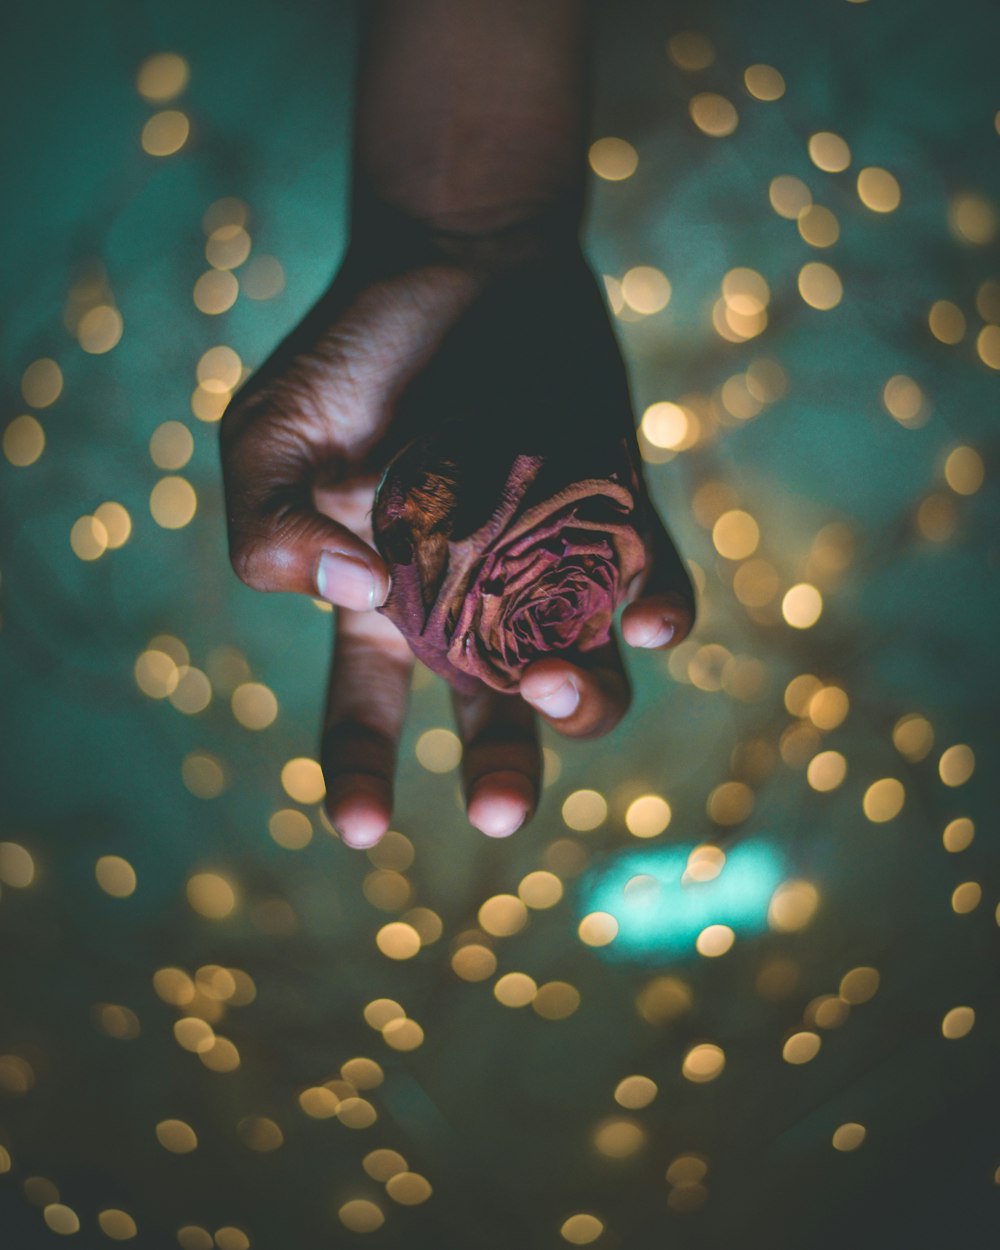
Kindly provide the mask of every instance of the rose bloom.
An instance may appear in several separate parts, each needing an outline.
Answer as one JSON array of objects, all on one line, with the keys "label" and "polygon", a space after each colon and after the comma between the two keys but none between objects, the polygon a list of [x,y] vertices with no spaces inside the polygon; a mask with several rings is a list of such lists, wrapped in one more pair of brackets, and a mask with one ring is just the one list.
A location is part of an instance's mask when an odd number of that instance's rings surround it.
[{"label": "rose bloom", "polygon": [[467,440],[440,441],[426,436],[410,445],[390,464],[375,501],[374,523],[375,540],[389,567],[393,588],[381,611],[396,623],[418,658],[461,690],[474,690],[480,681],[498,690],[516,691],[525,666],[556,651],[583,653],[607,643],[615,611],[648,559],[642,534],[638,484],[624,440],[603,449],[601,474],[593,474],[594,465],[571,455],[492,455],[489,461]]}]

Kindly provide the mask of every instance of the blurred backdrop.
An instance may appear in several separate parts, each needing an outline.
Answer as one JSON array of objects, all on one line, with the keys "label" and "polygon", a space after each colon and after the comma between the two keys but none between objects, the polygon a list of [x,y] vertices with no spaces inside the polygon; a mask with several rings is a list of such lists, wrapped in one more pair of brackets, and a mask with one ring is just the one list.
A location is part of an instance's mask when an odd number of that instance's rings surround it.
[{"label": "blurred backdrop", "polygon": [[998,10],[992,3],[621,3],[600,9],[588,254],[604,279],[629,363],[651,485],[702,591],[697,633],[669,656],[631,656],[636,705],[602,743],[547,742],[545,796],[534,822],[505,843],[485,840],[463,820],[446,690],[418,669],[392,833],[368,854],[347,850],[324,822],[315,754],[331,619],[309,600],[258,596],[237,583],[226,560],[215,425],[232,390],[309,307],[330,279],[344,243],[355,14],[345,2],[42,1],[8,11],[2,336],[2,818],[0,841],[0,1240],[14,1250],[130,1241],[146,1250],[375,1246],[441,1250],[672,1247],[986,1246],[998,1212],[995,769],[1000,329]]}]

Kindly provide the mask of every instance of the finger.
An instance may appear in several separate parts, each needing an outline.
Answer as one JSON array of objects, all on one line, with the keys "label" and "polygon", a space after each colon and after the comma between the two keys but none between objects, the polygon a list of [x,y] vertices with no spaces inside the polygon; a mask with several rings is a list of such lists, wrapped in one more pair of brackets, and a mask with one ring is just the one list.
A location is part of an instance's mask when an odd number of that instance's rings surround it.
[{"label": "finger", "polygon": [[391,816],[397,750],[408,698],[412,655],[401,635],[388,620],[380,616],[338,611],[336,632],[321,750],[321,759],[327,791],[326,806],[331,823],[347,845],[361,849],[374,845],[388,829]]},{"label": "finger", "polygon": [[541,756],[537,735],[536,717],[522,700],[484,687],[471,695],[453,693],[453,705],[463,745],[463,778],[470,823],[489,837],[505,837],[515,832],[531,815],[537,803],[541,772]]},{"label": "finger", "polygon": [[309,485],[312,472],[303,455],[290,446],[290,432],[274,424],[263,423],[246,429],[226,457],[225,475],[231,563],[245,584],[262,591],[291,591],[318,596],[338,606],[366,612],[384,603],[390,582],[383,559],[353,531],[315,508]]},{"label": "finger", "polygon": [[624,609],[621,619],[621,632],[625,642],[631,647],[660,650],[679,644],[690,632],[695,620],[695,597],[689,574],[661,520],[656,516],[652,544],[652,557],[645,583],[638,597]]},{"label": "finger", "polygon": [[613,638],[606,645],[587,654],[582,664],[579,655],[574,663],[567,659],[550,657],[537,661],[526,669],[521,679],[520,692],[522,698],[540,713],[552,727],[565,736],[575,738],[598,737],[612,729],[627,711],[632,696],[617,644]]}]

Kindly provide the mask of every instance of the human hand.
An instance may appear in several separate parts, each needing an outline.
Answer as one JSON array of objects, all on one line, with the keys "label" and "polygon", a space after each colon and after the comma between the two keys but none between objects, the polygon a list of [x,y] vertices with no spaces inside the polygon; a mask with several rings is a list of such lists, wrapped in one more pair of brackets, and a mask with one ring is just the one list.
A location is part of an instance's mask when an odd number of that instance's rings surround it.
[{"label": "human hand", "polygon": [[[493,263],[489,241],[482,247],[452,243],[416,264],[390,264],[367,248],[353,250],[330,291],[240,392],[223,419],[221,436],[232,564],[251,587],[319,595],[336,605],[334,648],[321,753],[330,819],[349,846],[372,846],[390,821],[396,752],[405,714],[413,657],[403,635],[377,609],[390,589],[386,565],[372,546],[371,513],[375,490],[388,461],[412,434],[455,412],[485,413],[484,438],[514,437],[519,424],[536,422],[553,403],[572,406],[586,422],[617,421],[635,446],[625,375],[603,304],[578,250],[528,257],[511,270]],[[470,823],[491,836],[506,836],[522,824],[536,804],[540,771],[536,712],[566,737],[595,737],[612,729],[628,707],[630,689],[615,640],[584,655],[562,654],[540,658],[522,673],[519,699],[483,687],[454,694],[455,715],[463,742],[463,771]],[[631,588],[620,629],[627,645],[658,649],[678,643],[691,628],[694,601],[687,574],[661,522],[649,508],[651,558]],[[507,412],[509,432],[495,424]]]}]

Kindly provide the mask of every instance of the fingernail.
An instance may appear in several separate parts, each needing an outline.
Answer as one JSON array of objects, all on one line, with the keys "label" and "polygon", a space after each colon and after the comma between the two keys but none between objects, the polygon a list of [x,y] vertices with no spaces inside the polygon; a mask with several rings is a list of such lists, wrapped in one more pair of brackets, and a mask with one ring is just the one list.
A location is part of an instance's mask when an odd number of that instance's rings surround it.
[{"label": "fingernail", "polygon": [[543,711],[546,715],[556,719],[563,719],[573,714],[579,705],[580,699],[580,693],[575,684],[568,678],[548,695],[540,696],[525,696],[532,705]]},{"label": "fingernail", "polygon": [[673,637],[676,631],[675,625],[671,622],[662,622],[657,626],[652,627],[635,639],[634,645],[643,648],[653,648],[666,645]]},{"label": "fingernail", "polygon": [[480,780],[475,786],[469,798],[469,817],[474,826],[487,836],[495,838],[509,837],[524,824],[532,805],[531,787],[526,779],[516,774],[506,772],[492,775]]},{"label": "fingernail", "polygon": [[317,590],[321,598],[337,605],[358,611],[368,611],[375,607],[376,591],[376,580],[370,568],[362,561],[345,553],[323,552],[319,560],[316,577]]}]

